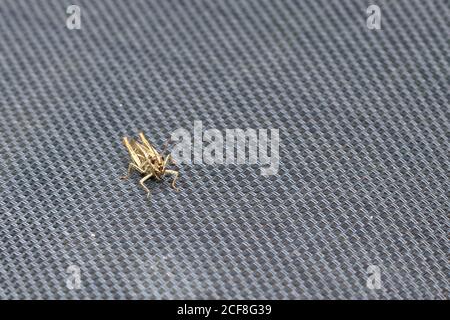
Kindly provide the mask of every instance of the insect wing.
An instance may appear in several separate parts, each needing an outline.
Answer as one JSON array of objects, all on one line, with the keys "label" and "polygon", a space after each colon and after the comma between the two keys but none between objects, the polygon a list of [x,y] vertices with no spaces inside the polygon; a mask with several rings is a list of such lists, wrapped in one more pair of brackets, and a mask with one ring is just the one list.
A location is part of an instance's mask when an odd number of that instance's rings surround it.
[{"label": "insect wing", "polygon": [[142,154],[139,149],[136,148],[136,143],[133,139],[129,140],[127,139],[129,138],[124,137],[123,140],[123,142],[127,149],[129,153],[131,158],[135,164],[139,167],[141,167],[142,163],[142,160],[140,159],[142,156]]},{"label": "insect wing", "polygon": [[140,158],[142,163],[143,163],[153,158],[153,151],[140,143],[139,143],[135,141],[134,142],[132,145],[134,149]]},{"label": "insect wing", "polygon": [[160,163],[162,160],[162,159],[160,155],[156,150],[149,142],[145,137],[143,133],[142,132],[138,134],[142,142],[149,151],[148,152],[150,153],[151,157],[155,157]]}]

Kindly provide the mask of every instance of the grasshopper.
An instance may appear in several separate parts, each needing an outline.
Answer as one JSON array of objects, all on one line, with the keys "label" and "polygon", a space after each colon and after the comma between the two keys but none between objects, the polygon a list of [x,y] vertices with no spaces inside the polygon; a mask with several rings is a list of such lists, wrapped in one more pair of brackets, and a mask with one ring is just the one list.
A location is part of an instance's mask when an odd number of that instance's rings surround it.
[{"label": "grasshopper", "polygon": [[150,189],[145,186],[144,182],[152,177],[159,180],[165,175],[169,174],[174,176],[171,186],[178,192],[178,188],[174,185],[179,176],[179,172],[175,170],[170,170],[166,169],[167,164],[176,165],[175,162],[170,154],[164,156],[165,151],[166,152],[169,141],[164,146],[163,152],[159,153],[148,141],[142,132],[139,134],[140,142],[131,138],[124,137],[123,142],[129,153],[131,160],[128,167],[128,171],[126,176],[120,178],[125,180],[128,179],[131,174],[133,169],[145,176],[139,182],[142,187],[147,193],[148,199],[151,195]]}]

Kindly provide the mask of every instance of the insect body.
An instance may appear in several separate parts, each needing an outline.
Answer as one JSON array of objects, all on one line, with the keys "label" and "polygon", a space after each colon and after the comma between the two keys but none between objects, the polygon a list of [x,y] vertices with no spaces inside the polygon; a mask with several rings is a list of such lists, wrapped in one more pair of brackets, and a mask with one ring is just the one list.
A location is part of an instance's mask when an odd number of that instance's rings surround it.
[{"label": "insect body", "polygon": [[123,142],[129,153],[131,160],[128,167],[128,172],[126,176],[122,177],[122,179],[128,179],[133,169],[145,176],[140,180],[140,184],[147,193],[148,198],[151,194],[150,191],[143,183],[150,178],[154,178],[160,180],[165,174],[174,175],[174,179],[172,182],[172,187],[178,191],[175,185],[175,183],[178,178],[179,173],[175,170],[169,170],[165,168],[169,164],[176,165],[171,155],[164,155],[167,148],[167,142],[162,153],[159,153],[147,140],[142,132],[139,134],[140,142],[130,138],[124,137]]}]

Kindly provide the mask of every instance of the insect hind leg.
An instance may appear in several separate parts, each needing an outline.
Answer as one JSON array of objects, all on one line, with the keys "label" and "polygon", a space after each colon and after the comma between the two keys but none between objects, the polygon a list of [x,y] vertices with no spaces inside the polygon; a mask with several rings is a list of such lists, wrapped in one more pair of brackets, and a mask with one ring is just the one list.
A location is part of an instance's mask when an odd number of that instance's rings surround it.
[{"label": "insect hind leg", "polygon": [[150,198],[151,194],[150,189],[145,186],[144,182],[153,176],[153,174],[149,174],[147,175],[141,179],[139,183],[142,187],[147,193],[147,198]]},{"label": "insect hind leg", "polygon": [[165,173],[167,174],[174,175],[174,178],[171,185],[172,185],[172,188],[176,190],[178,192],[179,190],[180,189],[175,186],[175,182],[177,181],[179,174],[179,172],[174,170],[166,170]]}]

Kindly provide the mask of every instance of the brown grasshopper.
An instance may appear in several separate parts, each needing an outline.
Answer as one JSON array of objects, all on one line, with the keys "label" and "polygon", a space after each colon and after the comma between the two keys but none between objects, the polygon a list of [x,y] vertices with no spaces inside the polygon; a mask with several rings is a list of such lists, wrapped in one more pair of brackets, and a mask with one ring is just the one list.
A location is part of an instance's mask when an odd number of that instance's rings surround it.
[{"label": "brown grasshopper", "polygon": [[127,149],[131,158],[131,162],[129,163],[127,176],[121,177],[123,179],[128,179],[131,174],[133,169],[139,172],[143,175],[145,175],[139,182],[147,193],[147,198],[151,195],[150,191],[144,184],[145,181],[152,177],[160,181],[165,174],[174,175],[174,179],[172,182],[172,187],[178,192],[175,183],[179,176],[179,172],[175,170],[169,170],[165,168],[169,163],[175,166],[175,162],[170,154],[164,157],[165,152],[169,141],[165,144],[163,152],[159,153],[147,140],[142,132],[139,134],[140,142],[131,138],[124,137],[123,142]]}]

